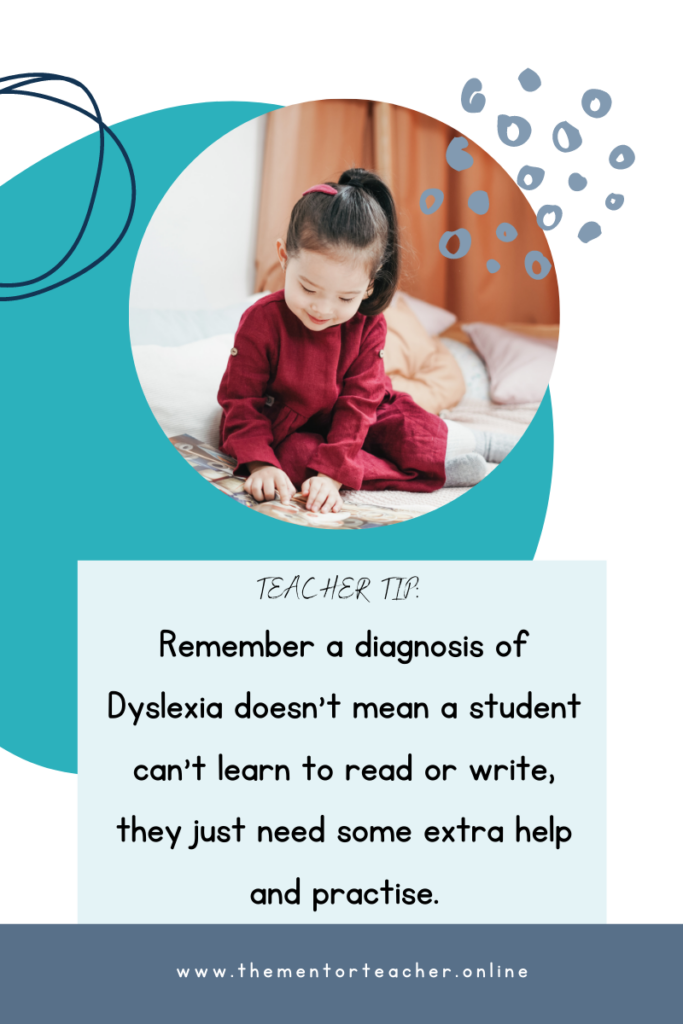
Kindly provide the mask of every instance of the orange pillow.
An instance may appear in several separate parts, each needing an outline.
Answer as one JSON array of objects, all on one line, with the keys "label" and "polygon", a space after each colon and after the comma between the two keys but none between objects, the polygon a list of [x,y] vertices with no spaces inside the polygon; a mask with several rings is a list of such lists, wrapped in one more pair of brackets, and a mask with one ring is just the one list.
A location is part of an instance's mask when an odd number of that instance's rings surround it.
[{"label": "orange pillow", "polygon": [[406,392],[423,408],[432,413],[438,413],[457,404],[465,393],[465,382],[458,363],[442,343],[429,335],[405,301],[399,298],[396,303],[385,311],[388,329],[384,353],[385,368],[396,391]]}]

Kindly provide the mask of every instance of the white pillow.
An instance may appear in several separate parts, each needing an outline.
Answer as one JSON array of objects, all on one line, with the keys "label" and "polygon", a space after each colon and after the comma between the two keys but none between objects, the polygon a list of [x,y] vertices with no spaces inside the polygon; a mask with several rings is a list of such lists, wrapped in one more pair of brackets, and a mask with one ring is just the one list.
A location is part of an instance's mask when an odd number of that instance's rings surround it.
[{"label": "white pillow", "polygon": [[217,446],[221,445],[219,434],[221,409],[217,401],[217,392],[228,361],[234,338],[234,334],[225,334],[171,348],[151,345],[132,348],[136,368],[142,389],[153,413],[166,435],[170,437],[185,433]]},{"label": "white pillow", "polygon": [[396,292],[391,304],[395,304],[399,298],[403,298],[427,332],[431,336],[438,336],[456,322],[457,317],[450,312],[400,291]]},{"label": "white pillow", "polygon": [[235,333],[242,315],[250,305],[269,293],[261,292],[245,298],[225,308],[204,310],[140,309],[131,307],[129,311],[129,328],[132,346],[145,345],[178,346],[226,333]]},{"label": "white pillow", "polygon": [[458,363],[462,371],[466,387],[466,392],[462,402],[471,401],[490,401],[490,385],[489,376],[484,361],[472,348],[459,341],[447,338],[438,339],[447,347]]},{"label": "white pillow", "polygon": [[500,404],[540,403],[548,386],[556,354],[556,348],[538,340],[508,330],[497,325],[485,323],[472,323],[464,326],[485,361],[491,382],[490,390],[492,402]]}]

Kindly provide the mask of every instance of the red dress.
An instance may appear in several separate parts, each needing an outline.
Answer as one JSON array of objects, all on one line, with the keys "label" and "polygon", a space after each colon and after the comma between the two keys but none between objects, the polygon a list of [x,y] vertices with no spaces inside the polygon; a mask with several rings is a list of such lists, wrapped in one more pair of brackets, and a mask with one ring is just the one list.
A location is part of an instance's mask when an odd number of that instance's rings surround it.
[{"label": "red dress", "polygon": [[431,491],[443,486],[447,428],[443,420],[419,407],[408,394],[393,391],[382,360],[387,325],[383,315],[367,317],[359,313],[345,323],[317,332],[310,330],[287,308],[282,290],[257,301],[244,313],[235,336],[234,347],[217,396],[222,409],[221,444],[224,451],[237,459],[243,472],[245,464],[258,460],[283,469],[297,488],[306,478],[321,472],[353,489]]}]

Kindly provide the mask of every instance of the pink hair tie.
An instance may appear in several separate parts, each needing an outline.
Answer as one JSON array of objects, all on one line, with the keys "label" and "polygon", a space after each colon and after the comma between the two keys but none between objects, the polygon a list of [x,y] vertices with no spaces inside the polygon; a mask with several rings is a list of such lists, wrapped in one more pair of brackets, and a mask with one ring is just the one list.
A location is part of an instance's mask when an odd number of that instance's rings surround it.
[{"label": "pink hair tie", "polygon": [[303,197],[307,194],[315,192],[320,192],[331,195],[337,195],[338,193],[336,189],[329,185],[325,184],[318,184],[306,190],[302,194]]}]

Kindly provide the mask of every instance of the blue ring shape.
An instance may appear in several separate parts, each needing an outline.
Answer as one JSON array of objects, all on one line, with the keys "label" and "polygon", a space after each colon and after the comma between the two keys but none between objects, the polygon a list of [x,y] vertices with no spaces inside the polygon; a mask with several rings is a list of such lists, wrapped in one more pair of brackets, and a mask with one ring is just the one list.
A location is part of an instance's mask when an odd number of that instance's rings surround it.
[{"label": "blue ring shape", "polygon": [[[427,215],[434,213],[440,208],[444,200],[444,195],[443,191],[437,188],[429,188],[424,190],[420,197],[419,203],[421,212]],[[427,206],[427,201],[430,197],[434,197],[434,201],[431,206]]]},{"label": "blue ring shape", "polygon": [[[517,176],[517,182],[518,186],[525,190],[533,190],[540,186],[545,176],[545,169],[529,165],[524,165],[520,170]],[[530,175],[532,178],[531,184],[527,184],[524,179]]]},{"label": "blue ring shape", "polygon": [[[607,92],[597,89],[590,89],[585,92],[581,101],[582,108],[587,115],[593,118],[602,118],[608,113],[612,105],[612,101],[611,97]],[[597,99],[601,105],[597,110],[592,110],[590,104]]]},{"label": "blue ring shape", "polygon": [[[635,161],[635,153],[628,145],[620,145],[613,149],[609,156],[609,162],[612,167],[618,170],[626,169],[632,166]],[[620,162],[618,159],[621,155],[622,159]]]},{"label": "blue ring shape", "polygon": [[[534,280],[543,280],[549,273],[552,268],[550,261],[539,251],[534,250],[527,253],[524,263],[527,274]],[[533,262],[538,262],[542,270],[537,274],[533,269]]]},{"label": "blue ring shape", "polygon": [[624,205],[624,198],[623,194],[610,193],[605,200],[605,206],[611,210],[618,210]]},{"label": "blue ring shape", "polygon": [[496,229],[496,236],[500,241],[508,243],[514,241],[518,235],[516,228],[511,224],[507,222],[501,222]]},{"label": "blue ring shape", "polygon": [[[546,232],[552,230],[557,227],[562,219],[563,213],[562,209],[559,206],[547,204],[540,208],[537,215],[537,223],[539,227]],[[555,218],[552,224],[548,225],[544,224],[544,217],[550,214],[554,214]]]},{"label": "blue ring shape", "polygon": [[[498,115],[497,128],[499,138],[501,142],[510,147],[518,147],[524,145],[530,137],[532,132],[531,124],[524,118],[517,116]],[[517,139],[511,140],[508,135],[508,128],[512,125],[516,125],[519,133]]]},{"label": "blue ring shape", "polygon": [[[439,241],[439,250],[442,255],[451,260],[463,258],[469,252],[471,245],[471,233],[465,229],[458,229],[451,232],[444,232]],[[459,247],[457,252],[453,253],[448,250],[447,245],[450,239],[455,236],[459,239]]]},{"label": "blue ring shape", "polygon": [[[573,152],[582,145],[582,138],[580,132],[566,120],[557,124],[554,129],[552,135],[553,142],[555,146],[560,152],[565,153]],[[566,132],[568,143],[567,147],[564,147],[559,144],[559,133],[562,129]]]}]

